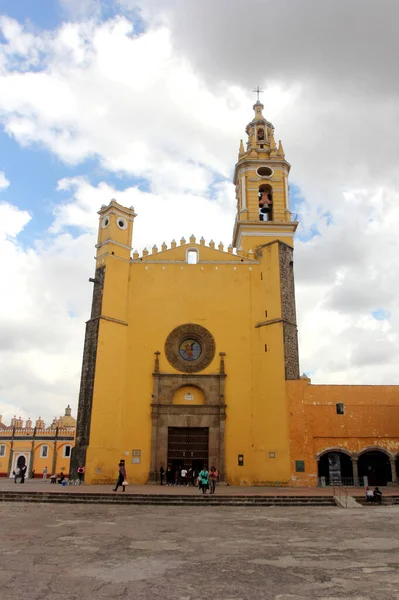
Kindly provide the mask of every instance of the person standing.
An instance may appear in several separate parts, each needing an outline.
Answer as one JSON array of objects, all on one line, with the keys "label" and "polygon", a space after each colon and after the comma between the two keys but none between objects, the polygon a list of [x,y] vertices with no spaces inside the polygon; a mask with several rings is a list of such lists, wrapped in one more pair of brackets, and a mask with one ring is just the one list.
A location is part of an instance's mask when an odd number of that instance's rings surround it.
[{"label": "person standing", "polygon": [[165,469],[164,469],[163,465],[161,465],[160,470],[160,483],[161,487],[163,485],[163,481],[165,473]]},{"label": "person standing", "polygon": [[27,467],[28,466],[24,465],[20,468],[21,479],[20,484],[24,483],[25,479],[26,471],[27,471]]},{"label": "person standing", "polygon": [[83,480],[85,469],[83,465],[80,465],[77,470],[77,473],[79,481],[79,485],[81,485],[83,482]]},{"label": "person standing", "polygon": [[170,464],[167,468],[166,475],[166,484],[167,486],[171,486],[173,483],[173,474]]},{"label": "person standing", "polygon": [[176,486],[179,485],[181,472],[179,466],[177,466],[175,472],[175,481],[174,485]]},{"label": "person standing", "polygon": [[14,482],[17,483],[17,479],[20,475],[20,469],[18,468],[17,467],[15,471],[13,471],[14,478]]},{"label": "person standing", "polygon": [[187,471],[184,465],[181,471],[181,484],[182,486],[186,486],[187,484]]},{"label": "person standing", "polygon": [[126,479],[126,474],[125,461],[121,460],[118,466],[119,468],[119,472],[118,477],[115,488],[113,488],[113,492],[117,492],[118,488],[118,487],[122,486],[123,493],[124,491],[125,493]]},{"label": "person standing", "polygon": [[206,494],[206,489],[207,491],[208,487],[209,474],[207,469],[205,465],[204,467],[199,474],[201,488],[203,494]]},{"label": "person standing", "polygon": [[47,467],[48,466],[44,467],[43,472],[43,480],[46,480],[47,478],[47,474],[48,472]]},{"label": "person standing", "polygon": [[215,487],[218,476],[218,472],[214,466],[212,466],[209,473],[210,490],[210,494],[214,494],[215,492]]}]

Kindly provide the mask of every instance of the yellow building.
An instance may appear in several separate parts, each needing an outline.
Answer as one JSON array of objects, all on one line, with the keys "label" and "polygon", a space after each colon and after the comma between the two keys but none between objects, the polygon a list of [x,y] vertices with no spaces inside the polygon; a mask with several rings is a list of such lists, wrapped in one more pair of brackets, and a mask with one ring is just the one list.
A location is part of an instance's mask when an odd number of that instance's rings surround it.
[{"label": "yellow building", "polygon": [[[241,141],[234,177],[238,205],[232,243],[228,248],[193,237],[143,251],[142,255],[132,251],[134,208],[125,208],[113,200],[100,211],[91,319],[87,321],[79,402],[76,443],[72,459],[72,471],[85,464],[87,484],[114,481],[120,459],[125,460],[129,483],[156,482],[161,466],[202,468],[203,464],[217,466],[222,481],[238,485],[309,485],[336,480],[341,454],[349,455],[354,467],[343,469],[357,483],[357,477],[376,470],[378,452],[383,453],[384,481],[396,481],[395,460],[399,445],[399,431],[390,428],[388,449],[385,428],[384,387],[374,385],[371,393],[342,391],[348,410],[337,422],[334,415],[340,386],[314,386],[299,376],[299,367],[293,265],[293,239],[297,224],[290,213],[288,179],[290,169],[281,142],[276,144],[273,125],[262,116],[263,105],[258,101],[254,106],[255,116],[246,129],[246,145]],[[367,418],[358,398],[367,395],[380,417],[377,429]],[[389,391],[389,410],[399,405],[398,388]],[[388,474],[387,457],[391,466]]]},{"label": "yellow building", "polygon": [[[114,199],[99,211],[100,216],[91,318],[87,324],[79,405],[75,464],[86,464],[86,483],[111,481],[120,458],[126,459],[130,481],[140,483],[155,480],[160,466],[179,463],[197,467],[215,464],[222,479],[234,484],[277,481],[290,482],[290,459],[286,380],[299,378],[292,253],[293,236],[297,223],[293,222],[289,208],[288,185],[289,164],[285,159],[281,143],[275,145],[273,125],[262,116],[262,103],[256,102],[254,118],[247,127],[248,140],[246,150],[241,142],[235,173],[237,212],[232,244],[227,248],[190,237],[160,248],[131,255],[134,209],[121,207]],[[260,202],[265,211],[260,213]]]},{"label": "yellow building", "polygon": [[25,465],[27,466],[26,477],[43,477],[43,472],[45,468],[49,477],[53,473],[69,473],[72,449],[74,445],[76,420],[71,416],[71,409],[69,405],[65,410],[65,415],[54,419],[51,425],[47,428],[43,420],[39,416],[34,425],[31,419],[26,420],[25,425],[21,417],[12,419],[10,426],[4,425],[0,416],[0,477],[13,477],[13,471]]}]

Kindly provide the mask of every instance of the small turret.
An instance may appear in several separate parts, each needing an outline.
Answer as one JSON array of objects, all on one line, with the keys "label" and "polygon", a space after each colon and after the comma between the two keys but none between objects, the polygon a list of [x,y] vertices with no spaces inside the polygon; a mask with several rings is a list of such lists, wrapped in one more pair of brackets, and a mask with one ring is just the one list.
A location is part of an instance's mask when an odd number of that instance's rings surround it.
[{"label": "small turret", "polygon": [[136,215],[133,207],[126,208],[117,203],[113,198],[108,206],[103,205],[98,213],[99,215],[99,225],[97,249],[97,258],[106,254],[129,260],[130,258],[133,228],[133,222]]}]

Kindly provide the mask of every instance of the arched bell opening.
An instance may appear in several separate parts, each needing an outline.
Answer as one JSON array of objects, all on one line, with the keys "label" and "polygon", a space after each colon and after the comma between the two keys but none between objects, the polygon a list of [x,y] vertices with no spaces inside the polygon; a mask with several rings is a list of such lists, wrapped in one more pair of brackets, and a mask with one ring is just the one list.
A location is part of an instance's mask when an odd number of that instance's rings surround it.
[{"label": "arched bell opening", "polygon": [[390,458],[385,452],[377,450],[363,452],[359,457],[358,462],[358,469],[360,482],[363,482],[363,477],[367,476],[369,486],[385,486],[392,481],[392,476]]},{"label": "arched bell opening", "polygon": [[343,452],[335,451],[337,452],[327,452],[321,456],[318,462],[318,474],[319,482],[323,477],[326,485],[342,484],[343,485],[353,485],[353,468],[351,456]]},{"label": "arched bell opening", "polygon": [[273,190],[270,184],[262,184],[259,188],[258,199],[259,197],[259,217],[260,221],[273,221]]}]

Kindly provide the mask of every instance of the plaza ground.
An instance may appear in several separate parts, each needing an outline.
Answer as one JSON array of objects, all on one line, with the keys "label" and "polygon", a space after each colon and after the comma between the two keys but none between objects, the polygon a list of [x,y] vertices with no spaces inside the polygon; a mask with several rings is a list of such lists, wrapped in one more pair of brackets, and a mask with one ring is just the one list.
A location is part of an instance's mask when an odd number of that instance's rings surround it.
[{"label": "plaza ground", "polygon": [[27,504],[5,502],[0,504],[1,539],[0,556],[0,596],[2,600],[99,600],[103,599],[222,600],[299,600],[306,599],[329,600],[384,600],[399,599],[399,507],[364,507],[359,509],[280,507],[255,508],[136,506]]}]

